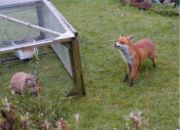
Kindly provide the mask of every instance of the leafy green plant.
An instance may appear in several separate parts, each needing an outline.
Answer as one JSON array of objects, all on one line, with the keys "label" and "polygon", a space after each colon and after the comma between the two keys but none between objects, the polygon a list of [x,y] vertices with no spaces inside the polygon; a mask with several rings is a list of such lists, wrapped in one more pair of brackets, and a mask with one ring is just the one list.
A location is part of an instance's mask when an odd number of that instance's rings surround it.
[{"label": "leafy green plant", "polygon": [[159,14],[166,16],[179,16],[180,14],[179,9],[174,8],[172,5],[168,4],[157,4],[153,5],[151,9],[149,9]]}]

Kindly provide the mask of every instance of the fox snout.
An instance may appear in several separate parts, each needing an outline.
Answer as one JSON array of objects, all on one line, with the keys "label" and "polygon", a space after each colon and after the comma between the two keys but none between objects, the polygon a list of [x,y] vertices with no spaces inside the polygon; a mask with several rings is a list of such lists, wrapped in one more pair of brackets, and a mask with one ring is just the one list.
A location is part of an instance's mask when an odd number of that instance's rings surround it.
[{"label": "fox snout", "polygon": [[114,47],[122,50],[127,50],[128,49],[128,45],[124,45],[117,43],[116,44],[115,42]]},{"label": "fox snout", "polygon": [[114,45],[115,48],[118,48],[119,46],[118,42],[117,44],[116,42]]}]

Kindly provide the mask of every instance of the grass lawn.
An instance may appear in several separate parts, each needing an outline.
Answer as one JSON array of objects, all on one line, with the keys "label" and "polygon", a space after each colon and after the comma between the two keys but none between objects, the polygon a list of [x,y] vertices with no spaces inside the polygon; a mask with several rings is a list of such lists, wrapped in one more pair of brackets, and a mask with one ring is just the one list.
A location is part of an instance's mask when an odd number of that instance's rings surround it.
[{"label": "grass lawn", "polygon": [[[39,76],[42,86],[41,100],[36,100],[36,98],[28,95],[15,97],[10,94],[8,87],[9,79],[14,72],[21,71],[32,72],[34,65],[32,61],[27,62],[4,64],[0,65],[0,85],[1,89],[0,94],[1,99],[6,96],[17,108],[19,113],[23,114],[27,111],[30,112],[30,119],[32,120],[31,127],[34,128],[33,122],[45,119],[54,121],[62,117],[67,120],[69,127],[75,130],[74,116],[75,112],[80,114],[79,130],[110,130],[113,128],[126,128],[125,116],[132,111],[141,111],[143,114],[142,124],[143,128],[147,128],[151,129],[156,128],[159,130],[173,130],[178,127],[179,109],[179,86],[178,82],[179,78],[179,44],[178,39],[179,30],[178,17],[167,17],[147,11],[139,10],[132,7],[124,7],[119,4],[119,0],[51,0],[54,4],[68,20],[79,32],[80,50],[87,96],[76,99],[67,99],[63,97],[71,87],[72,83],[68,75],[59,62],[55,54],[50,54],[46,56],[40,56],[40,62],[38,68]],[[112,47],[121,33],[128,35],[131,34],[134,36],[134,41],[147,37],[151,39],[155,42],[157,50],[157,68],[153,68],[150,60],[146,60],[141,66],[138,74],[138,78],[134,88],[131,88],[126,84],[122,82],[125,74],[125,65],[117,50]]]}]

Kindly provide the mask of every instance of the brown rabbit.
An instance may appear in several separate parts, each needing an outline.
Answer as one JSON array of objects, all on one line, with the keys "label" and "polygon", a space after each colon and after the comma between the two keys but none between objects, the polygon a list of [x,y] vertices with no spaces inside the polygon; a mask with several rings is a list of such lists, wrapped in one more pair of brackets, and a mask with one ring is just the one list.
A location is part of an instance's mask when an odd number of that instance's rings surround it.
[{"label": "brown rabbit", "polygon": [[29,88],[30,88],[31,93],[34,94],[38,94],[40,89],[39,90],[40,85],[39,87],[39,82],[35,76],[34,75],[23,72],[18,72],[16,73],[11,77],[10,84],[11,93],[14,94],[21,94],[19,95],[23,94],[24,89],[28,87]]}]

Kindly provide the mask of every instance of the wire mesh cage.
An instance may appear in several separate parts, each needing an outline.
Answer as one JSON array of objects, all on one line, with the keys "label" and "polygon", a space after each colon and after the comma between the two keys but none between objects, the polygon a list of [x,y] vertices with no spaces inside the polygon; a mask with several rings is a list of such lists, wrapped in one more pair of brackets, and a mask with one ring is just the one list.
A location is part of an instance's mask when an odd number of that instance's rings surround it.
[{"label": "wire mesh cage", "polygon": [[20,50],[24,48],[41,46],[49,44],[62,62],[64,66],[69,73],[72,77],[74,85],[72,89],[68,95],[84,95],[85,91],[83,81],[80,59],[79,47],[77,37],[77,32],[56,8],[54,7],[50,1],[44,0],[18,0],[14,1],[10,0],[0,0],[0,53]]}]

